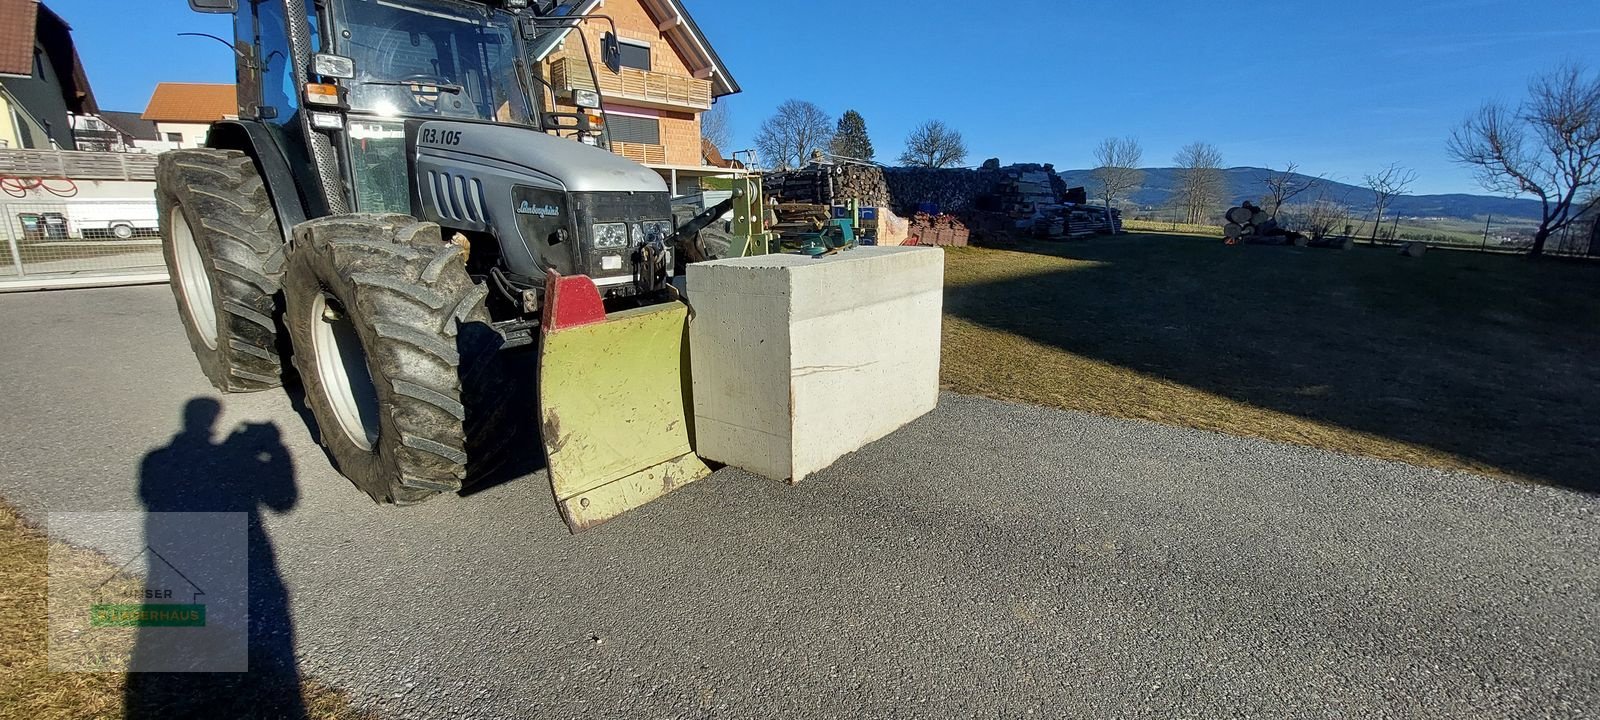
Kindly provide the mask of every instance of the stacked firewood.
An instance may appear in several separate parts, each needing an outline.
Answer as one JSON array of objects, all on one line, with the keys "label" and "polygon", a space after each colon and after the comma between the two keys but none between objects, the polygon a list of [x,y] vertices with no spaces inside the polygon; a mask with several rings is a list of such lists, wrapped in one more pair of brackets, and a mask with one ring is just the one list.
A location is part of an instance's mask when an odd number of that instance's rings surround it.
[{"label": "stacked firewood", "polygon": [[849,199],[855,199],[861,206],[876,207],[889,207],[891,202],[889,191],[882,169],[877,167],[854,164],[839,164],[831,167],[829,173],[832,183],[833,201],[840,202]]},{"label": "stacked firewood", "polygon": [[887,207],[890,199],[882,170],[876,167],[852,164],[817,164],[803,169],[771,173],[763,177],[763,190],[767,197],[777,198],[782,202],[827,205],[855,198],[862,206]]},{"label": "stacked firewood", "polygon": [[963,169],[889,168],[883,171],[892,207],[901,214],[910,214],[918,211],[963,214],[972,211],[975,199],[988,190],[990,178],[980,175],[979,171]]}]

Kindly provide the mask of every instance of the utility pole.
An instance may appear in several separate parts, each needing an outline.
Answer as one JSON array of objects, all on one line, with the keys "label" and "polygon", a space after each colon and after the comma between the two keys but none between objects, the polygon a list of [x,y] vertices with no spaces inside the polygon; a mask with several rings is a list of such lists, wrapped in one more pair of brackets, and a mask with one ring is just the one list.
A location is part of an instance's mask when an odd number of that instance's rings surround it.
[{"label": "utility pole", "polygon": [[1480,248],[1482,250],[1486,249],[1488,239],[1490,230],[1490,224],[1492,221],[1492,214],[1486,217],[1486,221],[1482,244]]}]

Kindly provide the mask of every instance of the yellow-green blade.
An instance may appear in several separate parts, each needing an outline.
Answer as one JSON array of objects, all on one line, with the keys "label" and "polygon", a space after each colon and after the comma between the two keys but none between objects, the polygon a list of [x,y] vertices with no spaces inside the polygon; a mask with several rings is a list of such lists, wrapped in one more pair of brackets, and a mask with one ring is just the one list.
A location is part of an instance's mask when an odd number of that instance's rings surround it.
[{"label": "yellow-green blade", "polygon": [[674,302],[611,314],[604,322],[546,332],[541,345],[539,395],[542,431],[553,494],[572,532],[583,531],[709,474],[709,469],[694,455],[691,440],[686,342],[687,307]]}]

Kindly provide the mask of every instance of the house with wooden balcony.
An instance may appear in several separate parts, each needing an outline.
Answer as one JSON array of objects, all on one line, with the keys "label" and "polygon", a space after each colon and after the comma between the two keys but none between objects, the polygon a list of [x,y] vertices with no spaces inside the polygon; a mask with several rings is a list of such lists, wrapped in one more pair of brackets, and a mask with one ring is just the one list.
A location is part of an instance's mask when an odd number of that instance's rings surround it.
[{"label": "house with wooden balcony", "polygon": [[612,19],[620,45],[620,72],[614,73],[601,62],[602,37],[611,31],[612,23],[593,17],[547,36],[534,53],[551,85],[546,97],[556,108],[570,112],[573,91],[598,90],[603,96],[612,151],[659,171],[678,195],[694,193],[700,177],[723,176],[742,171],[709,164],[705,159],[699,119],[719,99],[741,90],[680,0],[579,0],[567,2],[569,16],[598,15]]}]

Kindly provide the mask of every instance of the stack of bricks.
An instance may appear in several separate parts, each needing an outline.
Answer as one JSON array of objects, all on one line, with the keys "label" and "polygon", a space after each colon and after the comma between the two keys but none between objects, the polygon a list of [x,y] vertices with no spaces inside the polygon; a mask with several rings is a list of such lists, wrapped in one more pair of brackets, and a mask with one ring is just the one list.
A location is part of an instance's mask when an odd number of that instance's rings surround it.
[{"label": "stack of bricks", "polygon": [[910,223],[909,236],[905,244],[910,245],[917,244],[927,246],[965,246],[969,244],[970,233],[967,227],[954,215],[940,214],[935,216],[924,213],[917,213]]}]

